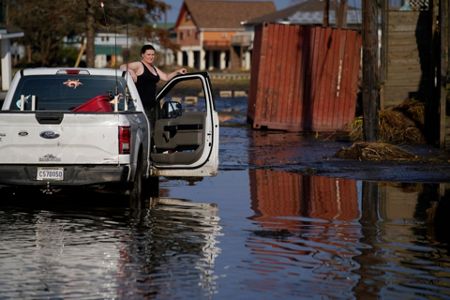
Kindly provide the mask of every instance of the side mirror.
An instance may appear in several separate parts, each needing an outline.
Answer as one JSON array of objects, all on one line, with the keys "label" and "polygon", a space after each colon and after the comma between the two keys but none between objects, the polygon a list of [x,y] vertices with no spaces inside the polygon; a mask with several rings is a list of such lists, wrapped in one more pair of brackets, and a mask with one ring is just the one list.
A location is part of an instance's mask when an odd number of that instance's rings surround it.
[{"label": "side mirror", "polygon": [[182,106],[180,102],[176,101],[169,100],[164,102],[162,108],[161,117],[164,118],[174,118],[178,117],[182,115]]}]

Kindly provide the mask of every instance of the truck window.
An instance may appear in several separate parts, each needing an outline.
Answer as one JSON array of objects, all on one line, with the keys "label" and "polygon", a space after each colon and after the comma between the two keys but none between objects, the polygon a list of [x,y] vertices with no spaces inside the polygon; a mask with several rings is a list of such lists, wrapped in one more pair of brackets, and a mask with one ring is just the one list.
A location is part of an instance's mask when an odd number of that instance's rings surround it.
[{"label": "truck window", "polygon": [[57,75],[47,75],[25,76],[21,78],[11,103],[10,110],[20,110],[23,101],[24,110],[32,110],[32,100],[34,95],[35,103],[35,110],[44,111],[52,110],[61,111],[73,111],[90,100],[95,99],[103,99],[106,107],[117,92],[121,96],[122,100],[118,105],[123,107],[123,95],[125,95],[125,82],[123,78],[116,78],[112,76],[102,76],[78,74],[59,74]]},{"label": "truck window", "polygon": [[183,112],[206,112],[206,101],[202,83],[200,79],[193,80],[180,81],[176,83],[164,97],[160,101],[160,105],[162,109],[165,102],[170,101],[180,103],[180,106]]}]

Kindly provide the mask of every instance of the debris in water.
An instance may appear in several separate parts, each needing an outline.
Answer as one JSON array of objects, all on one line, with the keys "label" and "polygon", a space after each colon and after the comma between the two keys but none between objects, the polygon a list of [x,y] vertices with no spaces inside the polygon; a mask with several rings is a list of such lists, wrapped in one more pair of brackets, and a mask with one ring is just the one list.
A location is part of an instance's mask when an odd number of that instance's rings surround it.
[{"label": "debris in water", "polygon": [[343,148],[336,153],[336,157],[341,158],[364,160],[394,160],[398,161],[413,160],[418,160],[419,157],[404,150],[397,146],[391,144],[376,142],[356,142],[351,146],[347,148]]},{"label": "debris in water", "polygon": [[[379,113],[379,141],[397,144],[422,144],[426,142],[423,132],[424,124],[424,104],[414,100],[406,100],[401,104],[394,107],[382,110]],[[359,141],[363,140],[363,121],[362,117],[358,117],[349,125],[351,141]]]}]

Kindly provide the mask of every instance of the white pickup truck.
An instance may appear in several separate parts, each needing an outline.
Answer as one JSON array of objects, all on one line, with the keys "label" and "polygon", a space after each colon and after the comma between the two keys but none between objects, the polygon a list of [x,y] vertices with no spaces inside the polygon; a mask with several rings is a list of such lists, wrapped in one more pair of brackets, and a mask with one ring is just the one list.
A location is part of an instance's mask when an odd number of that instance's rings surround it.
[{"label": "white pickup truck", "polygon": [[210,81],[207,73],[190,73],[175,77],[161,88],[157,98],[160,104],[159,116],[151,128],[135,85],[128,73],[113,69],[69,68],[36,68],[22,70],[16,73],[0,112],[0,187],[37,187],[45,192],[69,186],[92,186],[96,187],[119,186],[133,197],[139,198],[148,192],[155,193],[159,176],[194,177],[215,175],[218,168],[219,122],[212,95]]}]

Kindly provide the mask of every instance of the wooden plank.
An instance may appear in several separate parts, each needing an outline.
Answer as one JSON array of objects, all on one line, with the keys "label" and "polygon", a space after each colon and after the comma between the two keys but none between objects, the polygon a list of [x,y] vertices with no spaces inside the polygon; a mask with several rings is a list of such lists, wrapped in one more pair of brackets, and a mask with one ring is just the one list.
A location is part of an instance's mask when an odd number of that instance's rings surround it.
[{"label": "wooden plank", "polygon": [[388,83],[387,81],[385,85],[388,86],[396,86],[415,87],[419,88],[418,87],[421,80],[421,78],[416,76],[403,77],[397,76],[399,77],[394,77],[392,78],[388,77]]},{"label": "wooden plank", "polygon": [[388,64],[397,64],[401,65],[416,64],[420,64],[420,61],[418,57],[408,57],[404,58],[392,56],[389,56],[387,60]]},{"label": "wooden plank", "polygon": [[392,78],[394,79],[389,78],[385,85],[387,87],[399,87],[401,86],[414,88],[417,90],[419,86],[420,82],[420,78],[415,78],[412,77],[408,78]]},{"label": "wooden plank", "polygon": [[425,45],[428,43],[424,42],[417,42],[417,41],[410,38],[400,38],[396,40],[391,40],[388,44],[389,47],[393,46],[396,47],[408,47],[415,48],[417,51],[419,48],[419,46]]},{"label": "wooden plank", "polygon": [[415,91],[411,89],[410,91],[404,87],[403,86],[399,88],[399,87],[386,86],[385,89],[386,92],[389,97],[386,98],[389,99],[394,99],[401,102],[402,101],[409,98],[409,94],[410,92],[414,92]]},{"label": "wooden plank", "polygon": [[393,41],[404,38],[408,38],[416,40],[415,33],[414,31],[410,32],[394,32],[390,31],[392,32],[388,32],[389,36],[389,41]]},{"label": "wooden plank", "polygon": [[390,32],[415,32],[416,30],[416,24],[414,23],[404,23],[394,24],[390,23],[388,26],[389,33]]},{"label": "wooden plank", "polygon": [[416,67],[418,66],[411,65],[411,68],[403,68],[400,66],[391,65],[388,69],[389,78],[420,78],[422,75],[421,69]]},{"label": "wooden plank", "polygon": [[415,43],[420,42],[418,43],[423,42],[431,40],[430,39],[419,37],[417,37],[417,35],[415,31],[412,31],[408,32],[389,32],[389,38],[390,36],[389,43],[394,43],[400,40],[409,40]]},{"label": "wooden plank", "polygon": [[390,51],[388,52],[393,53],[406,53],[418,56],[418,45],[415,43],[401,44],[395,43],[393,43],[389,45]]},{"label": "wooden plank", "polygon": [[408,23],[417,23],[418,17],[419,19],[420,12],[412,11],[390,11],[388,15],[389,20],[389,24]]},{"label": "wooden plank", "polygon": [[396,25],[394,26],[390,25],[389,32],[390,33],[403,33],[409,35],[412,33],[416,36],[416,35],[423,36],[430,31],[430,29],[426,27],[417,27],[416,23],[411,24],[407,23]]},{"label": "wooden plank", "polygon": [[419,65],[415,64],[409,64],[405,66],[397,64],[390,64],[387,69],[389,74],[398,74],[396,73],[403,75],[405,72],[410,73],[420,73],[421,75],[421,69]]},{"label": "wooden plank", "polygon": [[[414,51],[406,51],[404,52],[389,52],[387,59],[389,63],[394,63],[403,64],[406,66],[411,63],[418,64],[420,64],[420,59],[418,54]],[[404,60],[409,60],[409,62],[404,62]]]}]

